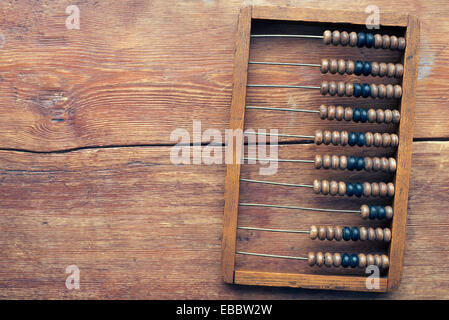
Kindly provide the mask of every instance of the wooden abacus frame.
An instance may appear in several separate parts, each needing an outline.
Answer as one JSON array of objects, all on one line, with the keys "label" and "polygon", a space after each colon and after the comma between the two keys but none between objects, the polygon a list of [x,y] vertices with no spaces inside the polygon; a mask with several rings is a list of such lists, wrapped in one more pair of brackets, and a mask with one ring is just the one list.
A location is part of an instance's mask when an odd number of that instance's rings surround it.
[{"label": "wooden abacus frame", "polygon": [[[415,105],[415,94],[417,78],[419,38],[419,22],[417,17],[411,15],[381,12],[381,26],[405,28],[406,48],[403,54],[404,71],[402,83],[403,93],[400,104],[401,119],[398,131],[399,137],[399,145],[396,152],[397,168],[394,179],[396,192],[393,201],[394,216],[392,222],[392,238],[389,250],[390,267],[386,276],[379,279],[380,289],[366,289],[366,277],[360,276],[336,275],[322,275],[291,273],[278,273],[236,269],[235,264],[239,193],[240,165],[238,152],[233,152],[233,163],[227,165],[227,172],[225,180],[225,196],[222,247],[222,274],[225,282],[234,284],[308,288],[321,289],[385,292],[399,287],[402,272],[406,226],[408,194],[411,166],[411,159],[413,136],[413,125]],[[239,129],[244,130],[244,121],[248,65],[250,44],[251,24],[253,19],[285,21],[351,24],[361,26],[366,24],[366,16],[357,12],[332,10],[293,8],[265,7],[251,6],[242,9],[239,17],[234,66],[232,99],[230,113],[230,123],[229,128],[235,130]],[[234,141],[235,150],[242,150],[244,141],[243,137]]]}]

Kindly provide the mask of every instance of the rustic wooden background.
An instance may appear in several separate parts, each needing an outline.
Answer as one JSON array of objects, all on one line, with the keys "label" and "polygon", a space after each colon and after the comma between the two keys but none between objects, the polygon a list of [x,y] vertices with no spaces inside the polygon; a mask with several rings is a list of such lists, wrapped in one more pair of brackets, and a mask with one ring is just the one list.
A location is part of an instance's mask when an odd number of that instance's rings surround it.
[{"label": "rustic wooden background", "polygon": [[[230,0],[176,1],[159,0],[109,1],[8,1],[0,2],[0,33],[4,36],[0,55],[0,298],[95,298],[181,299],[230,298],[240,299],[377,298],[389,299],[404,298],[449,298],[449,240],[447,203],[449,199],[449,94],[448,74],[449,8],[445,0],[356,1],[349,9],[363,11],[367,5],[376,4],[383,10],[403,11],[419,15],[421,22],[421,44],[414,145],[404,275],[400,290],[382,295],[225,285],[220,278],[221,234],[225,165],[173,165],[169,158],[171,147],[170,133],[178,127],[192,132],[192,120],[201,120],[203,130],[213,128],[224,131],[228,124],[235,34],[239,9],[247,4],[343,9],[348,2],[275,0],[245,1]],[[247,124],[271,128],[290,133],[304,133],[315,125],[310,116],[261,114],[248,114]],[[81,289],[69,291],[65,288],[66,266],[76,264],[81,270]],[[295,157],[312,154],[317,150],[308,145],[290,144],[280,147],[281,157]],[[67,30],[65,8],[73,3],[80,7],[80,30]],[[274,238],[262,240],[252,233],[240,237],[243,243],[251,237],[260,248],[275,251]],[[313,102],[299,95],[281,99],[281,91],[275,91],[272,98],[280,103]],[[270,200],[299,205],[301,201],[279,191]],[[260,219],[242,218],[247,223],[268,222],[286,226],[263,211]],[[288,166],[275,177],[280,181],[294,176],[294,167]],[[312,218],[285,214],[286,222],[309,223]],[[301,244],[290,239],[278,242],[301,253]],[[296,179],[312,177],[306,168]],[[288,58],[295,58],[295,52],[280,51]],[[312,59],[315,54],[303,54],[302,59]],[[267,76],[266,71],[254,69],[255,73]],[[258,194],[241,191],[249,198]],[[286,80],[297,81],[281,71]]]}]

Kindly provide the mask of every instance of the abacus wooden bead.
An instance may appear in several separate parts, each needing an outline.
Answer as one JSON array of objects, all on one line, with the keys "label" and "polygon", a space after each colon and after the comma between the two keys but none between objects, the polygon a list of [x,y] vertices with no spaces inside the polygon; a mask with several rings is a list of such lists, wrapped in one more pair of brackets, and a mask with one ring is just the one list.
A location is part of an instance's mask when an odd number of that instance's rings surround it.
[{"label": "abacus wooden bead", "polygon": [[323,40],[324,44],[330,44],[332,40],[332,32],[330,30],[326,30],[325,32],[324,30],[323,36]]},{"label": "abacus wooden bead", "polygon": [[389,147],[391,144],[391,138],[390,134],[386,133],[383,133],[382,136],[382,146],[385,147]]},{"label": "abacus wooden bead", "polygon": [[344,31],[343,30],[340,34],[340,41],[341,45],[346,46],[349,42],[349,36],[348,32]]},{"label": "abacus wooden bead", "polygon": [[373,133],[370,132],[366,132],[365,135],[365,144],[368,148],[369,147],[372,145],[373,145],[374,141],[374,137]]},{"label": "abacus wooden bead", "polygon": [[340,132],[338,131],[333,131],[331,137],[332,144],[336,146],[340,144]]},{"label": "abacus wooden bead", "polygon": [[381,170],[384,172],[389,172],[389,162],[387,158],[383,157],[380,159],[381,165]]},{"label": "abacus wooden bead", "polygon": [[395,134],[391,134],[391,142],[390,146],[393,147],[397,147],[399,143],[399,137]]},{"label": "abacus wooden bead", "polygon": [[344,196],[346,193],[346,183],[342,182],[339,182],[338,187],[338,193],[340,196]]},{"label": "abacus wooden bead", "polygon": [[338,82],[337,85],[337,95],[341,97],[343,97],[345,94],[345,90],[346,84],[343,82]]},{"label": "abacus wooden bead", "polygon": [[386,215],[386,219],[391,220],[393,216],[393,208],[390,206],[385,206]]},{"label": "abacus wooden bead", "polygon": [[[403,65],[399,63],[398,62],[395,66],[395,77],[397,78],[401,78],[403,74]],[[404,41],[405,43],[405,38]]]},{"label": "abacus wooden bead", "polygon": [[390,109],[386,109],[385,111],[384,109],[384,122],[387,123],[387,124],[392,122],[393,115],[391,110]]},{"label": "abacus wooden bead", "polygon": [[351,83],[345,83],[345,93],[347,97],[349,97],[353,96],[354,90],[354,85]]},{"label": "abacus wooden bead", "polygon": [[383,229],[379,227],[375,229],[376,235],[376,240],[379,241],[383,241]]},{"label": "abacus wooden bead", "polygon": [[314,140],[315,144],[320,145],[323,141],[323,132],[320,130],[316,130],[315,132],[315,136]]},{"label": "abacus wooden bead", "polygon": [[388,160],[389,160],[389,172],[395,172],[397,167],[396,162],[396,160],[395,159],[390,157]]},{"label": "abacus wooden bead", "polygon": [[[374,133],[374,138],[373,142],[374,146],[379,147],[382,145],[382,135],[379,133]],[[374,162],[374,159],[373,160]]]},{"label": "abacus wooden bead", "polygon": [[349,35],[350,39],[349,40],[349,45],[353,47],[355,47],[357,45],[358,37],[356,32],[351,32]]},{"label": "abacus wooden bead", "polygon": [[377,121],[377,115],[375,110],[373,109],[369,109],[368,112],[368,122],[373,123]]},{"label": "abacus wooden bead", "polygon": [[400,122],[400,113],[399,111],[394,109],[393,111],[392,109],[392,122],[396,124]]},{"label": "abacus wooden bead", "polygon": [[322,226],[318,227],[318,239],[323,240],[327,239],[326,238],[326,228]]},{"label": "abacus wooden bead", "polygon": [[338,73],[343,75],[344,73],[345,75],[346,69],[346,61],[343,59],[339,59],[337,62],[338,67],[337,68]]},{"label": "abacus wooden bead", "polygon": [[404,50],[406,46],[406,41],[404,37],[399,37],[398,40],[398,45],[397,49],[400,50]]},{"label": "abacus wooden bead", "polygon": [[381,265],[382,269],[388,269],[389,265],[389,259],[387,255],[381,255]]},{"label": "abacus wooden bead", "polygon": [[316,256],[315,252],[309,252],[308,255],[308,262],[309,266],[314,266],[316,262]]},{"label": "abacus wooden bead", "polygon": [[353,111],[351,107],[346,107],[345,110],[344,118],[347,122],[348,121],[352,120],[353,116]]},{"label": "abacus wooden bead", "polygon": [[382,266],[382,260],[381,255],[375,254],[374,257],[374,265],[378,266],[380,269]]},{"label": "abacus wooden bead", "polygon": [[373,265],[375,264],[375,260],[373,255],[371,254],[367,254],[366,256],[367,262],[367,266]]},{"label": "abacus wooden bead", "polygon": [[319,110],[320,117],[322,120],[327,119],[328,107],[329,106],[327,106],[323,104],[324,105],[320,105]]},{"label": "abacus wooden bead", "polygon": [[334,239],[334,228],[332,226],[328,226],[326,229],[326,236],[327,240],[331,241],[332,240]]},{"label": "abacus wooden bead", "polygon": [[336,110],[335,106],[331,105],[329,107],[328,105],[327,116],[328,120],[333,120],[335,117]]},{"label": "abacus wooden bead", "polygon": [[323,159],[322,164],[323,168],[325,169],[329,169],[331,165],[331,156],[329,155],[325,155],[321,158]]},{"label": "abacus wooden bead", "polygon": [[346,63],[346,73],[349,75],[353,74],[355,69],[355,65],[354,61],[351,60],[347,60]]},{"label": "abacus wooden bead", "polygon": [[373,161],[371,157],[366,157],[364,158],[365,166],[365,171],[371,171],[373,168]]},{"label": "abacus wooden bead", "polygon": [[385,115],[384,110],[380,109],[377,109],[376,112],[376,121],[379,123],[383,123],[385,119]]},{"label": "abacus wooden bead", "polygon": [[387,74],[388,68],[386,63],[382,62],[380,62],[379,65],[379,71],[378,73],[379,77],[383,77]]},{"label": "abacus wooden bead", "polygon": [[370,227],[368,229],[367,227],[368,236],[368,240],[370,241],[374,241],[376,238],[376,233],[374,228]]},{"label": "abacus wooden bead", "polygon": [[383,240],[386,242],[390,242],[391,240],[392,234],[390,229],[388,228],[384,228],[383,231]]},{"label": "abacus wooden bead", "polygon": [[390,37],[387,35],[383,35],[382,38],[382,47],[383,49],[387,49],[390,48]]},{"label": "abacus wooden bead", "polygon": [[367,240],[368,235],[368,231],[367,231],[366,227],[361,227],[359,228],[360,236],[360,240],[363,241]]},{"label": "abacus wooden bead", "polygon": [[379,196],[380,192],[380,188],[378,183],[374,182],[372,183],[371,184],[371,194],[374,198],[375,197]]},{"label": "abacus wooden bead", "polygon": [[316,179],[313,182],[313,189],[316,194],[320,194],[321,192],[321,181],[320,181]]},{"label": "abacus wooden bead", "polygon": [[333,264],[332,254],[328,252],[326,252],[324,256],[325,262],[325,264],[327,267],[331,267]]},{"label": "abacus wooden bead", "polygon": [[320,155],[315,155],[314,164],[316,169],[320,169],[322,166],[322,156]]},{"label": "abacus wooden bead", "polygon": [[387,74],[385,74],[389,77],[394,77],[396,69],[395,70],[395,65],[392,63],[388,63],[387,66]]},{"label": "abacus wooden bead", "polygon": [[332,135],[331,131],[325,130],[323,136],[323,141],[325,145],[329,145],[331,143],[332,139]]},{"label": "abacus wooden bead", "polygon": [[334,96],[337,92],[337,83],[334,81],[330,81],[329,84],[329,95]]},{"label": "abacus wooden bead", "polygon": [[336,46],[340,43],[340,32],[337,30],[336,30],[332,32],[332,44]]},{"label": "abacus wooden bead", "polygon": [[364,182],[363,185],[363,192],[364,196],[368,197],[371,196],[371,184],[367,182]]},{"label": "abacus wooden bead", "polygon": [[368,205],[362,205],[360,209],[361,213],[361,218],[363,219],[367,219],[369,217],[370,211]]},{"label": "abacus wooden bead", "polygon": [[387,184],[387,195],[390,197],[394,196],[395,190],[394,184],[390,182],[388,183]]},{"label": "abacus wooden bead", "polygon": [[334,253],[333,256],[333,264],[335,267],[339,267],[340,266],[342,261],[341,254],[339,253]]},{"label": "abacus wooden bead", "polygon": [[341,157],[340,155],[339,162],[339,167],[341,170],[345,170],[347,167],[347,157],[343,155]]},{"label": "abacus wooden bead", "polygon": [[380,84],[376,87],[378,87],[378,98],[382,98],[381,99],[385,97],[386,95],[386,86],[382,84]]},{"label": "abacus wooden bead", "polygon": [[340,106],[338,106],[336,107],[335,118],[340,121],[343,120],[344,116],[344,107]]},{"label": "abacus wooden bead", "polygon": [[340,138],[341,146],[344,146],[348,144],[349,136],[349,135],[347,131],[341,131],[340,134]]},{"label": "abacus wooden bead", "polygon": [[373,162],[373,171],[379,171],[381,167],[381,162],[380,158],[376,157],[374,157],[372,158]]},{"label": "abacus wooden bead", "polygon": [[380,63],[372,61],[374,62],[371,63],[371,75],[373,76],[377,76],[379,73],[379,64]]},{"label": "abacus wooden bead", "polygon": [[339,164],[340,160],[339,156],[335,155],[332,155],[331,160],[331,165],[332,169],[336,169],[335,170],[339,168]]},{"label": "abacus wooden bead", "polygon": [[394,89],[393,85],[389,84],[387,84],[386,87],[386,98],[390,99],[394,97]]},{"label": "abacus wooden bead", "polygon": [[391,37],[390,35],[390,49],[392,50],[396,50],[398,46],[398,38],[396,36],[392,35]]},{"label": "abacus wooden bead", "polygon": [[394,92],[393,97],[397,99],[401,98],[402,96],[402,87],[399,85],[395,85],[393,86]]},{"label": "abacus wooden bead", "polygon": [[379,91],[378,86],[375,84],[371,84],[370,87],[370,93],[372,98],[377,98],[379,94],[378,95]]},{"label": "abacus wooden bead", "polygon": [[322,81],[320,85],[320,92],[322,95],[326,95],[329,91],[329,83],[326,81]]},{"label": "abacus wooden bead", "polygon": [[387,187],[386,183],[382,182],[377,183],[379,184],[379,195],[382,197],[386,197],[388,193],[387,188]]},{"label": "abacus wooden bead", "polygon": [[358,267],[361,268],[365,268],[366,266],[367,261],[366,256],[366,255],[361,253],[361,254],[358,255],[358,260],[359,262]]},{"label": "abacus wooden bead", "polygon": [[338,191],[338,182],[334,181],[331,181],[330,184],[330,195],[337,195]]},{"label": "abacus wooden bead", "polygon": [[321,194],[326,195],[329,193],[329,187],[330,189],[329,182],[328,180],[322,180],[321,183]]},{"label": "abacus wooden bead", "polygon": [[322,252],[317,252],[316,255],[316,265],[321,267],[324,263],[324,256]]},{"label": "abacus wooden bead", "polygon": [[375,34],[374,37],[374,48],[381,48],[382,46],[382,36],[379,34]]},{"label": "abacus wooden bead", "polygon": [[318,234],[318,229],[315,225],[311,225],[313,226],[310,226],[310,230],[309,232],[310,238],[311,240],[315,240],[317,238]]},{"label": "abacus wooden bead", "polygon": [[333,74],[337,73],[338,68],[338,64],[336,59],[330,59],[329,62],[329,71],[332,75]]},{"label": "abacus wooden bead", "polygon": [[321,73],[325,74],[326,73],[329,71],[329,60],[327,59],[321,59],[321,65],[320,69]]},{"label": "abacus wooden bead", "polygon": [[335,226],[334,229],[334,238],[337,242],[338,241],[342,240],[342,228],[339,226]]}]

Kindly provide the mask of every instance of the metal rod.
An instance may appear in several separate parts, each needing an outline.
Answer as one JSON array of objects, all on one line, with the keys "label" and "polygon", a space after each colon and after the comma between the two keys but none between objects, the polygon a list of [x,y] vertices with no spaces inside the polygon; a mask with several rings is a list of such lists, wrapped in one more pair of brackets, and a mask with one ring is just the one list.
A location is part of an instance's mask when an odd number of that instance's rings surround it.
[{"label": "metal rod", "polygon": [[271,107],[253,106],[246,106],[246,109],[256,109],[265,110],[284,111],[298,112],[315,113],[320,113],[320,111],[316,110],[299,109],[287,108],[275,108]]},{"label": "metal rod", "polygon": [[239,206],[247,206],[262,207],[279,208],[283,209],[304,210],[310,211],[327,212],[350,213],[355,213],[359,214],[362,212],[359,210],[352,210],[334,209],[316,208],[300,207],[296,206],[276,205],[268,204],[248,203],[239,203]]},{"label": "metal rod", "polygon": [[284,34],[252,34],[251,36],[252,38],[265,37],[270,37],[289,38],[308,38],[323,39],[323,36],[317,35],[302,35]]},{"label": "metal rod", "polygon": [[274,232],[291,233],[297,233],[304,234],[308,234],[311,232],[308,230],[296,230],[278,229],[261,228],[253,227],[237,227],[237,229],[247,230],[262,231]]},{"label": "metal rod", "polygon": [[309,160],[291,159],[279,159],[261,158],[245,158],[244,156],[243,160],[248,160],[263,161],[282,162],[286,162],[305,163],[314,163],[314,160]]},{"label": "metal rod", "polygon": [[321,67],[321,65],[319,64],[298,63],[293,63],[275,62],[266,62],[252,61],[247,62],[250,64],[273,65],[277,65],[288,66],[294,66],[317,67]]},{"label": "metal rod", "polygon": [[247,87],[261,87],[280,88],[291,88],[310,89],[316,89],[320,90],[321,89],[320,86],[313,86],[295,85],[263,85],[251,84],[247,84]]},{"label": "metal rod", "polygon": [[267,133],[252,132],[248,131],[250,132],[245,132],[245,134],[263,135],[268,136],[272,136],[287,137],[302,138],[309,139],[313,139],[316,137],[314,136],[296,135],[287,134],[283,134]]},{"label": "metal rod", "polygon": [[285,256],[279,255],[268,254],[258,253],[246,252],[240,251],[236,251],[236,254],[247,255],[258,256],[276,258],[288,259],[301,260],[308,260],[308,258],[306,257]]},{"label": "metal rod", "polygon": [[267,181],[257,180],[245,179],[241,179],[239,180],[245,182],[258,183],[274,185],[288,186],[295,187],[304,187],[313,188],[313,186],[312,185],[298,184],[283,183],[277,182]]}]

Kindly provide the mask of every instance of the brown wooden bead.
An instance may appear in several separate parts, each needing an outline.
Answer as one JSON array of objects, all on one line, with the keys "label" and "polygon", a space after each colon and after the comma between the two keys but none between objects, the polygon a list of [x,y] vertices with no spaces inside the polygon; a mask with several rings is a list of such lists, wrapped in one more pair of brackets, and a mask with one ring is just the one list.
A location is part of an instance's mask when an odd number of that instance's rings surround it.
[{"label": "brown wooden bead", "polygon": [[325,32],[324,30],[323,36],[323,40],[324,44],[330,44],[332,40],[332,32],[330,30],[326,30]]},{"label": "brown wooden bead", "polygon": [[311,240],[315,240],[317,238],[318,234],[318,229],[315,225],[311,225],[313,226],[310,226],[310,230],[309,232],[310,238]]},{"label": "brown wooden bead", "polygon": [[324,256],[322,252],[317,252],[316,255],[316,265],[321,267],[324,263]]},{"label": "brown wooden bead", "polygon": [[399,143],[399,138],[396,134],[392,134],[390,135],[391,137],[391,142],[390,146],[393,147],[397,147]]},{"label": "brown wooden bead", "polygon": [[367,219],[369,216],[370,211],[368,205],[362,205],[360,209],[361,211],[361,215],[362,219]]},{"label": "brown wooden bead", "polygon": [[373,168],[373,161],[371,157],[366,157],[364,158],[365,166],[365,171],[371,171]]},{"label": "brown wooden bead", "polygon": [[373,144],[374,140],[374,136],[373,133],[369,132],[366,132],[365,135],[365,146],[369,147]]},{"label": "brown wooden bead", "polygon": [[371,71],[371,75],[373,76],[377,76],[379,73],[379,63],[377,62],[372,62],[371,65],[372,70]]},{"label": "brown wooden bead", "polygon": [[349,45],[353,47],[356,46],[358,38],[357,33],[355,32],[351,32],[349,35],[350,39],[349,40]]},{"label": "brown wooden bead", "polygon": [[386,133],[383,133],[382,136],[382,146],[385,147],[389,147],[391,143],[391,138],[390,134]]},{"label": "brown wooden bead", "polygon": [[390,182],[388,183],[387,184],[387,195],[390,197],[394,196],[395,190],[394,184]]},{"label": "brown wooden bead", "polygon": [[313,189],[316,194],[320,194],[321,192],[321,181],[320,181],[316,179],[313,182]]},{"label": "brown wooden bead", "polygon": [[322,156],[320,155],[315,155],[314,164],[316,169],[320,169],[322,166]]},{"label": "brown wooden bead", "polygon": [[389,172],[389,162],[387,158],[386,157],[382,157],[380,160],[381,164],[381,170],[384,172]]},{"label": "brown wooden bead", "polygon": [[337,242],[338,241],[342,240],[342,228],[339,226],[335,226],[334,229],[334,238]]},{"label": "brown wooden bead", "polygon": [[346,73],[349,75],[353,74],[355,68],[355,64],[353,60],[347,60],[346,65]]},{"label": "brown wooden bead", "polygon": [[367,266],[374,265],[375,263],[374,256],[371,254],[367,254],[366,256],[367,262]]},{"label": "brown wooden bead", "polygon": [[328,226],[326,229],[326,236],[327,240],[332,241],[334,238],[334,228],[332,226]]},{"label": "brown wooden bead", "polygon": [[346,46],[349,42],[349,36],[348,32],[344,31],[343,30],[340,34],[340,43],[341,45]]},{"label": "brown wooden bead", "polygon": [[404,50],[406,46],[406,41],[404,37],[399,37],[398,40],[398,44],[397,49],[400,50]]},{"label": "brown wooden bead", "polygon": [[329,71],[331,74],[335,74],[336,73],[338,68],[338,64],[336,59],[330,59],[329,62]]},{"label": "brown wooden bead", "polygon": [[381,84],[380,84],[376,87],[378,87],[378,98],[382,98],[381,99],[385,98],[386,94],[386,89],[385,85]]},{"label": "brown wooden bead", "polygon": [[388,63],[387,66],[387,76],[390,77],[394,77],[395,73],[396,69],[395,71],[395,64],[391,63]]},{"label": "brown wooden bead", "polygon": [[339,160],[340,160],[339,156],[335,155],[332,155],[331,160],[331,165],[332,169],[338,169],[339,167]]},{"label": "brown wooden bead", "polygon": [[341,157],[340,155],[339,162],[339,167],[341,170],[345,170],[347,167],[347,157],[343,155]]},{"label": "brown wooden bead", "polygon": [[393,85],[389,84],[387,84],[386,87],[386,98],[390,99],[394,97],[394,89]]},{"label": "brown wooden bead", "polygon": [[399,111],[394,109],[393,111],[392,109],[392,116],[393,114],[392,122],[396,124],[400,122],[400,113]]},{"label": "brown wooden bead", "polygon": [[338,193],[340,196],[344,196],[346,192],[346,183],[343,182],[339,182]]},{"label": "brown wooden bead", "polygon": [[309,252],[308,255],[308,262],[309,266],[314,266],[316,262],[316,256],[314,252]]},{"label": "brown wooden bead", "polygon": [[379,34],[375,34],[374,37],[374,48],[381,48],[382,46],[382,36]]},{"label": "brown wooden bead", "polygon": [[329,95],[334,96],[337,92],[337,83],[333,81],[330,81],[329,84]]},{"label": "brown wooden bead", "polygon": [[389,172],[395,172],[397,167],[396,160],[393,158],[391,157],[388,159],[389,163]]},{"label": "brown wooden bead", "polygon": [[314,140],[315,144],[320,145],[323,141],[323,132],[320,130],[316,130],[315,132],[315,136]]},{"label": "brown wooden bead", "polygon": [[385,118],[384,119],[384,123],[388,123],[387,124],[392,122],[393,115],[391,110],[390,109],[386,109],[385,111],[384,109],[384,114]]},{"label": "brown wooden bead", "polygon": [[340,140],[341,146],[343,146],[347,145],[349,137],[348,139],[348,132],[343,130],[343,131],[340,132]]},{"label": "brown wooden bead", "polygon": [[330,195],[337,195],[338,191],[338,182],[336,181],[331,181],[330,184]]},{"label": "brown wooden bead", "polygon": [[401,78],[403,74],[403,65],[398,63],[395,66],[395,77],[397,78]]},{"label": "brown wooden bead", "polygon": [[385,49],[389,49],[390,47],[390,37],[387,35],[383,35],[382,38],[382,48]]},{"label": "brown wooden bead", "polygon": [[379,227],[375,229],[376,235],[376,240],[379,241],[383,241],[383,229]]},{"label": "brown wooden bead", "polygon": [[376,119],[377,123],[383,123],[385,118],[385,114],[383,110],[381,109],[377,109],[376,112]]},{"label": "brown wooden bead", "polygon": [[381,162],[380,158],[376,157],[374,157],[372,158],[373,162],[373,171],[379,171],[381,167]]},{"label": "brown wooden bead", "polygon": [[321,73],[325,74],[326,73],[329,71],[329,60],[327,59],[321,59],[321,65],[320,69]]},{"label": "brown wooden bead", "polygon": [[336,109],[335,118],[340,121],[343,120],[344,116],[344,107],[340,106],[337,106]]},{"label": "brown wooden bead", "polygon": [[374,259],[375,263],[374,264],[380,268],[382,267],[382,262],[381,255],[376,254],[374,255]]},{"label": "brown wooden bead", "polygon": [[325,130],[323,134],[323,141],[325,145],[327,145],[331,143],[332,139],[332,135],[331,131]]},{"label": "brown wooden bead", "polygon": [[337,70],[339,74],[345,74],[346,70],[346,61],[342,59],[339,59],[337,62],[338,65]]},{"label": "brown wooden bead", "polygon": [[398,38],[396,36],[392,35],[391,37],[390,35],[390,49],[392,50],[396,50],[398,46],[399,42],[398,44]]},{"label": "brown wooden bead", "polygon": [[360,240],[363,241],[367,240],[368,235],[368,231],[367,231],[366,227],[360,227],[359,230],[360,236]]},{"label": "brown wooden bead", "polygon": [[383,231],[383,241],[386,242],[390,242],[391,240],[392,234],[390,229],[388,228],[384,228]]},{"label": "brown wooden bead", "polygon": [[402,97],[402,87],[399,85],[395,85],[393,86],[394,92],[393,98],[398,99]]},{"label": "brown wooden bead", "polygon": [[330,189],[329,182],[328,180],[322,180],[321,183],[321,192],[323,195],[327,195],[329,192],[329,187]]},{"label": "brown wooden bead", "polygon": [[340,44],[340,32],[337,30],[336,30],[332,32],[332,44],[336,46],[336,45]]},{"label": "brown wooden bead", "polygon": [[345,95],[345,88],[346,84],[343,82],[338,82],[337,85],[337,95],[341,97]]},{"label": "brown wooden bead", "polygon": [[379,63],[379,70],[378,74],[380,77],[384,77],[387,73],[388,69],[387,64],[383,62]]},{"label": "brown wooden bead", "polygon": [[366,255],[365,255],[362,253],[361,252],[358,256],[359,260],[359,268],[365,268],[366,266]]},{"label": "brown wooden bead", "polygon": [[367,227],[368,236],[368,240],[370,241],[374,241],[376,238],[376,233],[374,228],[370,227],[368,229]]},{"label": "brown wooden bead", "polygon": [[371,184],[367,182],[364,182],[363,185],[363,193],[365,197],[367,197],[371,196]]},{"label": "brown wooden bead", "polygon": [[352,120],[353,114],[353,109],[350,107],[346,107],[345,109],[345,113],[344,118],[347,122],[348,121]]},{"label": "brown wooden bead", "polygon": [[374,141],[373,145],[377,147],[380,147],[382,144],[382,135],[379,133],[374,133]]},{"label": "brown wooden bead", "polygon": [[385,206],[386,215],[386,219],[391,220],[393,216],[393,208],[390,206]]},{"label": "brown wooden bead", "polygon": [[341,254],[339,253],[334,253],[333,256],[333,264],[335,267],[339,267],[341,264]]},{"label": "brown wooden bead", "polygon": [[379,184],[379,195],[382,197],[386,197],[388,192],[387,190],[387,186],[386,183],[382,182],[377,183]]},{"label": "brown wooden bead", "polygon": [[373,109],[369,109],[368,112],[368,122],[372,123],[376,122],[377,116],[376,111]]},{"label": "brown wooden bead", "polygon": [[324,105],[320,105],[319,110],[320,113],[319,114],[321,119],[323,120],[327,119],[328,106],[327,108],[327,106],[323,104]]},{"label": "brown wooden bead", "polygon": [[372,98],[377,98],[378,96],[378,94],[379,90],[377,85],[375,84],[371,84],[370,87],[370,94]]},{"label": "brown wooden bead", "polygon": [[381,255],[381,268],[385,270],[389,268],[389,259],[387,255]]},{"label": "brown wooden bead", "polygon": [[340,144],[340,132],[338,131],[333,131],[332,134],[332,138],[331,136],[332,142],[332,144],[336,146]]},{"label": "brown wooden bead", "polygon": [[328,105],[327,115],[327,119],[329,120],[333,120],[335,118],[335,114],[336,110],[335,106],[331,105],[329,107]]},{"label": "brown wooden bead", "polygon": [[332,258],[332,254],[328,252],[326,252],[324,256],[325,261],[325,265],[328,267],[331,267],[333,264]]},{"label": "brown wooden bead", "polygon": [[378,183],[376,182],[371,182],[371,194],[373,197],[377,197],[379,196],[380,188]]},{"label": "brown wooden bead", "polygon": [[326,227],[321,226],[319,227],[318,228],[318,239],[323,240],[327,239],[326,238]]},{"label": "brown wooden bead", "polygon": [[324,169],[329,169],[331,165],[331,156],[329,155],[325,155],[321,158],[323,159],[322,161],[322,165]]},{"label": "brown wooden bead", "polygon": [[329,83],[326,81],[322,81],[320,87],[320,92],[322,95],[326,95],[329,91]]},{"label": "brown wooden bead", "polygon": [[345,93],[347,97],[351,97],[353,95],[354,87],[352,83],[345,83]]}]

